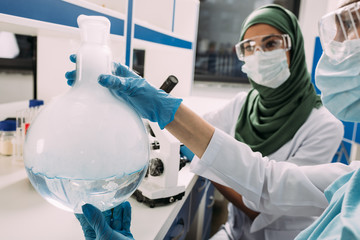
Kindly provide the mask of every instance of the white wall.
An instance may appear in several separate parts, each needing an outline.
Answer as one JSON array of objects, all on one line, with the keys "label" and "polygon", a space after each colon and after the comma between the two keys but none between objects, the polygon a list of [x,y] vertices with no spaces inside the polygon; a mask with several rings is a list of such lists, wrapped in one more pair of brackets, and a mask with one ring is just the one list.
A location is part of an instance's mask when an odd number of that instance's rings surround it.
[{"label": "white wall", "polygon": [[7,73],[3,73],[3,71],[0,75],[0,103],[5,103],[19,101],[32,99],[34,90],[33,85],[33,74]]},{"label": "white wall", "polygon": [[[66,82],[65,73],[68,71],[75,69],[75,64],[71,63],[69,59],[69,55],[76,53],[80,45],[80,39],[78,34],[70,35],[66,35],[47,33],[43,33],[38,35],[37,62],[37,91],[38,99],[42,99],[47,103],[54,97],[70,89]],[[124,62],[124,52],[122,51],[124,43],[124,38],[112,38],[110,46],[115,61]]]},{"label": "white wall", "polygon": [[43,34],[38,36],[37,41],[38,45],[37,50],[37,89],[38,99],[43,99],[47,103],[55,96],[60,94],[64,92],[70,88],[66,82],[65,76],[65,72],[71,70],[75,69],[75,65],[70,62],[69,57],[71,54],[75,53],[79,45],[79,40],[72,39],[68,38],[63,38],[59,36],[47,36]]},{"label": "white wall", "polygon": [[190,0],[180,0],[176,1],[174,17],[173,20],[174,1],[164,0],[157,0],[153,1],[143,0],[138,0],[134,2],[134,11],[135,23],[186,41],[193,42],[193,49],[185,49],[177,47],[168,46],[146,41],[135,39],[132,42],[132,49],[145,49],[145,66],[144,77],[156,87],[160,87],[161,85],[169,75],[174,75],[178,78],[179,82],[172,92],[172,95],[183,97],[190,95],[194,76],[194,62],[197,33],[197,29],[199,5],[198,1]]},{"label": "white wall", "polygon": [[[85,0],[88,2],[93,3],[99,6],[113,10],[125,14],[126,12],[127,0]],[[67,0],[68,2],[72,2],[74,0]]]},{"label": "white wall", "polygon": [[134,48],[143,49],[145,50],[145,67],[144,76],[150,83],[159,88],[169,75],[174,75],[178,78],[179,82],[171,93],[172,95],[177,96],[186,96],[190,95],[190,90],[192,86],[193,80],[193,68],[188,66],[193,66],[193,52],[189,50],[167,46],[163,46],[159,44],[137,40],[134,38],[133,45]]},{"label": "white wall", "polygon": [[[197,27],[199,4],[198,0],[151,0],[153,1],[145,0],[136,0],[134,2],[133,11],[134,19],[143,25],[152,26],[156,29],[177,35],[179,38],[190,41],[194,41],[194,35],[197,35]],[[174,21],[174,27],[173,24],[173,19]]]},{"label": "white wall", "polygon": [[151,0],[153,1],[145,0],[135,0],[134,3],[134,12],[133,12],[135,19],[141,20],[145,23],[158,27],[163,30],[167,31],[171,31],[172,29],[173,4],[175,2],[172,0]]}]

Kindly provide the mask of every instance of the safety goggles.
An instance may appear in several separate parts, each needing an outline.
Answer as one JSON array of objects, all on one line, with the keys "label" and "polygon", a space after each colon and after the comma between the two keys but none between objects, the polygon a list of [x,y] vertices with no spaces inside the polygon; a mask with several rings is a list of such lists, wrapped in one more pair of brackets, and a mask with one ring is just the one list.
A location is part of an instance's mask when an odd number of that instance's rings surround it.
[{"label": "safety goggles", "polygon": [[360,2],[355,2],[328,14],[321,18],[319,22],[319,33],[322,46],[325,54],[330,58],[338,62],[340,62],[346,58],[360,51],[360,48],[354,50],[354,48],[349,48],[348,45],[354,45],[351,40],[355,40],[359,39],[360,31]]},{"label": "safety goggles", "polygon": [[252,55],[258,50],[265,52],[271,51],[279,49],[283,49],[287,51],[291,49],[291,40],[288,34],[274,34],[270,35],[265,35],[257,36],[252,38],[246,39],[236,44],[235,47],[238,59],[244,62],[244,58]]}]

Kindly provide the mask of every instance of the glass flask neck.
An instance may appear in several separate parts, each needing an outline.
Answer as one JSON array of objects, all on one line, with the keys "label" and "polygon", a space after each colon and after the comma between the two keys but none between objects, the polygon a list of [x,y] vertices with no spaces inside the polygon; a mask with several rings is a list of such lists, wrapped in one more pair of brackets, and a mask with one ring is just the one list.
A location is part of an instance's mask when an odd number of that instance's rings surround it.
[{"label": "glass flask neck", "polygon": [[101,74],[111,74],[111,69],[112,55],[108,43],[110,32],[110,24],[109,20],[103,17],[95,16],[87,16],[81,15],[78,19],[81,35],[81,46],[77,54],[77,60],[76,64],[77,76],[76,82],[74,87],[84,86],[91,87],[105,91],[103,87],[98,84],[98,76]]},{"label": "glass flask neck", "polygon": [[98,44],[102,45],[106,45],[109,38],[110,32],[110,22],[107,18],[99,16],[90,16],[80,15],[78,18],[78,24],[80,29],[82,42]]},{"label": "glass flask neck", "polygon": [[77,54],[77,60],[76,64],[77,76],[76,82],[74,87],[82,85],[89,85],[96,86],[102,89],[104,88],[98,83],[98,76],[101,74],[111,74],[111,66],[112,58],[111,53],[109,47],[105,45],[92,44],[88,44],[84,43],[80,48]]}]

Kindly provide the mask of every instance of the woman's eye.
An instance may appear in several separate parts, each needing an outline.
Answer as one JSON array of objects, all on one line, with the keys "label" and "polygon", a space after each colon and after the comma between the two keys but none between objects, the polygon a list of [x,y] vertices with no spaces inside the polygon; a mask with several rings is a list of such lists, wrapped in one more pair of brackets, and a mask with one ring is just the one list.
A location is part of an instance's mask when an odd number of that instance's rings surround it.
[{"label": "woman's eye", "polygon": [[351,20],[344,20],[343,23],[344,28],[346,32],[347,32],[351,31],[353,27],[352,28],[353,25]]},{"label": "woman's eye", "polygon": [[245,46],[244,47],[245,52],[252,52],[254,48],[253,46],[249,45]]},{"label": "woman's eye", "polygon": [[279,43],[276,41],[273,40],[266,42],[265,47],[267,50],[272,50],[278,47]]}]

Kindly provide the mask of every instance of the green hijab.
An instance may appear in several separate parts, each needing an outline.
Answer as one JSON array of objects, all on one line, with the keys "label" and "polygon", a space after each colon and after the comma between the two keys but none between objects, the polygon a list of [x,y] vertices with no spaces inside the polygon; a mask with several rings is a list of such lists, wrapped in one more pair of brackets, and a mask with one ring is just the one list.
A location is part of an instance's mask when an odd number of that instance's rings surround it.
[{"label": "green hijab", "polygon": [[322,104],[319,96],[317,96],[314,87],[311,82],[309,73],[306,64],[303,37],[296,17],[289,11],[279,5],[271,4],[257,9],[248,16],[243,23],[240,38],[241,42],[247,29],[253,25],[261,23],[267,24],[290,36],[292,46],[290,52],[290,76],[285,83],[274,89],[259,85],[250,79],[249,80],[253,87],[249,92],[238,119],[235,132],[236,139],[249,145],[253,151],[259,151],[265,156],[269,155],[277,150],[286,143],[291,140],[297,131],[307,119],[313,108],[319,108]]}]

